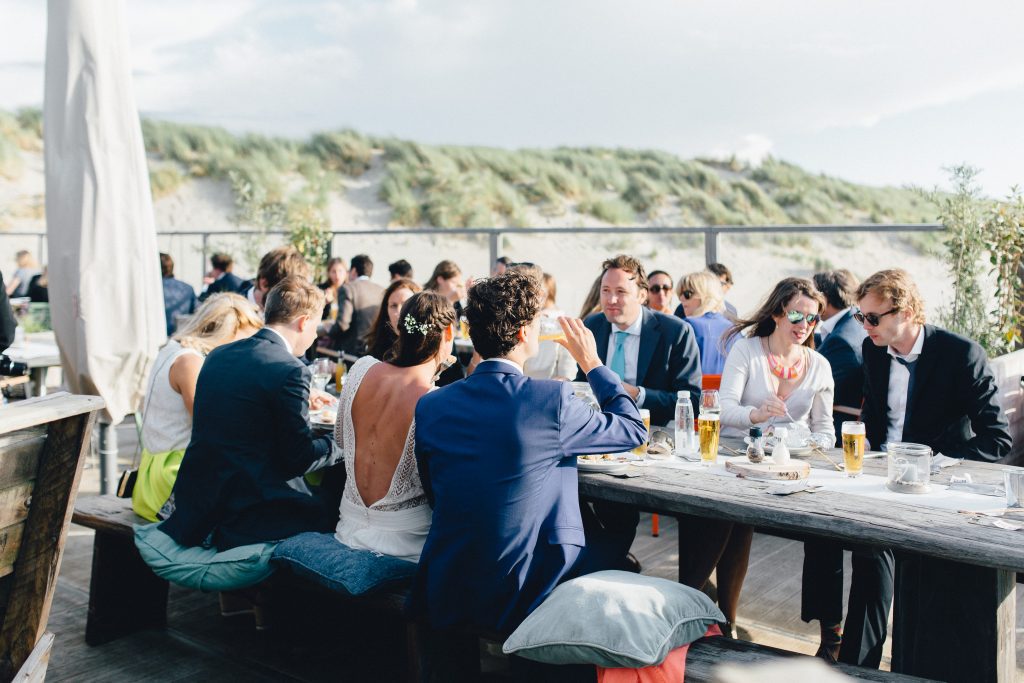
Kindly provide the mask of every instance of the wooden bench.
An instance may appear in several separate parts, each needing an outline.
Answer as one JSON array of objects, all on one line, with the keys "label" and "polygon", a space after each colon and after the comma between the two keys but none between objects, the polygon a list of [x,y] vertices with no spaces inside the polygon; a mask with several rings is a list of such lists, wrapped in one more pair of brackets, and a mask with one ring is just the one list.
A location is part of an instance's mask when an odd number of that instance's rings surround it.
[{"label": "wooden bench", "polygon": [[56,394],[49,397],[12,404],[0,410],[0,681],[43,681],[55,636],[45,632],[70,520],[72,502],[80,479],[84,457],[97,411],[103,408],[103,401],[96,397]]}]

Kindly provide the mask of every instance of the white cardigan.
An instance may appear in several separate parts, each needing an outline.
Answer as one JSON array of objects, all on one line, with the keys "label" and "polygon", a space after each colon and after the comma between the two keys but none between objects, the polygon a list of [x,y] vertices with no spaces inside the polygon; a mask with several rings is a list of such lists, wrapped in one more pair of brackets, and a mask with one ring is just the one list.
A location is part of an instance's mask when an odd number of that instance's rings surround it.
[{"label": "white cardigan", "polygon": [[[722,434],[726,436],[746,436],[751,425],[750,414],[776,392],[761,338],[740,338],[729,352],[722,375],[720,391]],[[835,431],[832,413],[834,382],[829,362],[818,352],[808,349],[808,362],[801,380],[784,402],[795,423],[805,426],[812,432],[828,434],[834,443]],[[790,421],[776,417],[775,424],[784,425]],[[759,423],[764,429],[769,422]]]}]

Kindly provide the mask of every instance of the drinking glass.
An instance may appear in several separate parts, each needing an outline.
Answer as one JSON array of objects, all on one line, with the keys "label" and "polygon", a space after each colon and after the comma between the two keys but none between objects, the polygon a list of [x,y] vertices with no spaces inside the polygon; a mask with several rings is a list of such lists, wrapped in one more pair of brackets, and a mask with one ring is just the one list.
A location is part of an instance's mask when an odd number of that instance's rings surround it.
[{"label": "drinking glass", "polygon": [[847,477],[856,477],[862,473],[865,444],[865,426],[863,422],[855,421],[844,421],[841,429],[845,469]]},{"label": "drinking glass", "polygon": [[718,415],[721,411],[720,399],[718,390],[705,390],[701,392],[701,398],[699,411],[701,414],[705,413]]},{"label": "drinking glass", "polygon": [[311,364],[312,378],[312,387],[323,392],[327,384],[330,380],[332,375],[330,360],[326,358],[318,358]]},{"label": "drinking glass", "polygon": [[340,394],[342,388],[344,384],[345,375],[347,368],[343,359],[339,358],[339,359],[335,367],[335,379],[336,391]]},{"label": "drinking glass", "polygon": [[551,341],[557,339],[565,339],[565,334],[557,318],[546,317],[542,317],[539,322],[539,341]]},{"label": "drinking glass", "polygon": [[698,429],[701,460],[702,465],[708,467],[716,464],[719,446],[720,426],[720,414],[712,412],[702,412],[698,419]]},{"label": "drinking glass", "polygon": [[650,433],[651,419],[650,411],[647,409],[641,409],[640,411],[641,417],[645,425],[647,432],[647,437],[644,442],[632,449],[632,453],[642,460],[646,458]]}]

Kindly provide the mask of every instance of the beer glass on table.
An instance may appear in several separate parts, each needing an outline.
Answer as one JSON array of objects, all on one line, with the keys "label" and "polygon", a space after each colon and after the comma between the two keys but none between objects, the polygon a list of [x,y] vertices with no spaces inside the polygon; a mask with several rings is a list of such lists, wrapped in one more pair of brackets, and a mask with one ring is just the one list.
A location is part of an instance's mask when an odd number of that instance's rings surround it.
[{"label": "beer glass on table", "polygon": [[865,426],[863,422],[855,421],[845,421],[842,425],[841,432],[845,470],[848,477],[856,477],[862,473],[865,447]]},{"label": "beer glass on table", "polygon": [[640,409],[641,417],[645,425],[647,432],[647,437],[644,442],[632,449],[632,453],[642,460],[646,458],[649,439],[650,435],[651,419],[650,411],[647,409]]},{"label": "beer glass on table", "polygon": [[702,412],[698,418],[698,427],[699,443],[702,465],[708,467],[717,463],[720,432],[720,414],[712,412]]}]

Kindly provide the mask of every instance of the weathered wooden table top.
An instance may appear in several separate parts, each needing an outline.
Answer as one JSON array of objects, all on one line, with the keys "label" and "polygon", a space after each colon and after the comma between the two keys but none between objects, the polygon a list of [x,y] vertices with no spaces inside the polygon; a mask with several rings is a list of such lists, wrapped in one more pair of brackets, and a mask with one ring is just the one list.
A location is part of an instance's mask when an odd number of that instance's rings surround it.
[{"label": "weathered wooden table top", "polygon": [[[579,473],[580,494],[593,498],[630,503],[652,512],[689,514],[701,517],[724,519],[776,531],[825,537],[847,542],[889,547],[973,565],[1024,572],[1024,531],[1014,531],[970,523],[970,515],[914,504],[915,496],[907,495],[905,503],[824,490],[780,496],[765,493],[771,483],[698,471],[647,466],[640,477],[624,478],[592,473]],[[1003,471],[1024,468],[965,461],[931,476],[932,485],[941,487],[949,483],[950,476],[970,473],[975,483],[1003,483]],[[886,458],[864,459],[864,473],[886,476]],[[1005,508],[1004,498],[979,495],[976,510]],[[822,457],[811,457],[809,461],[814,469],[834,469]],[[841,449],[828,452],[833,461],[842,462]]]}]

